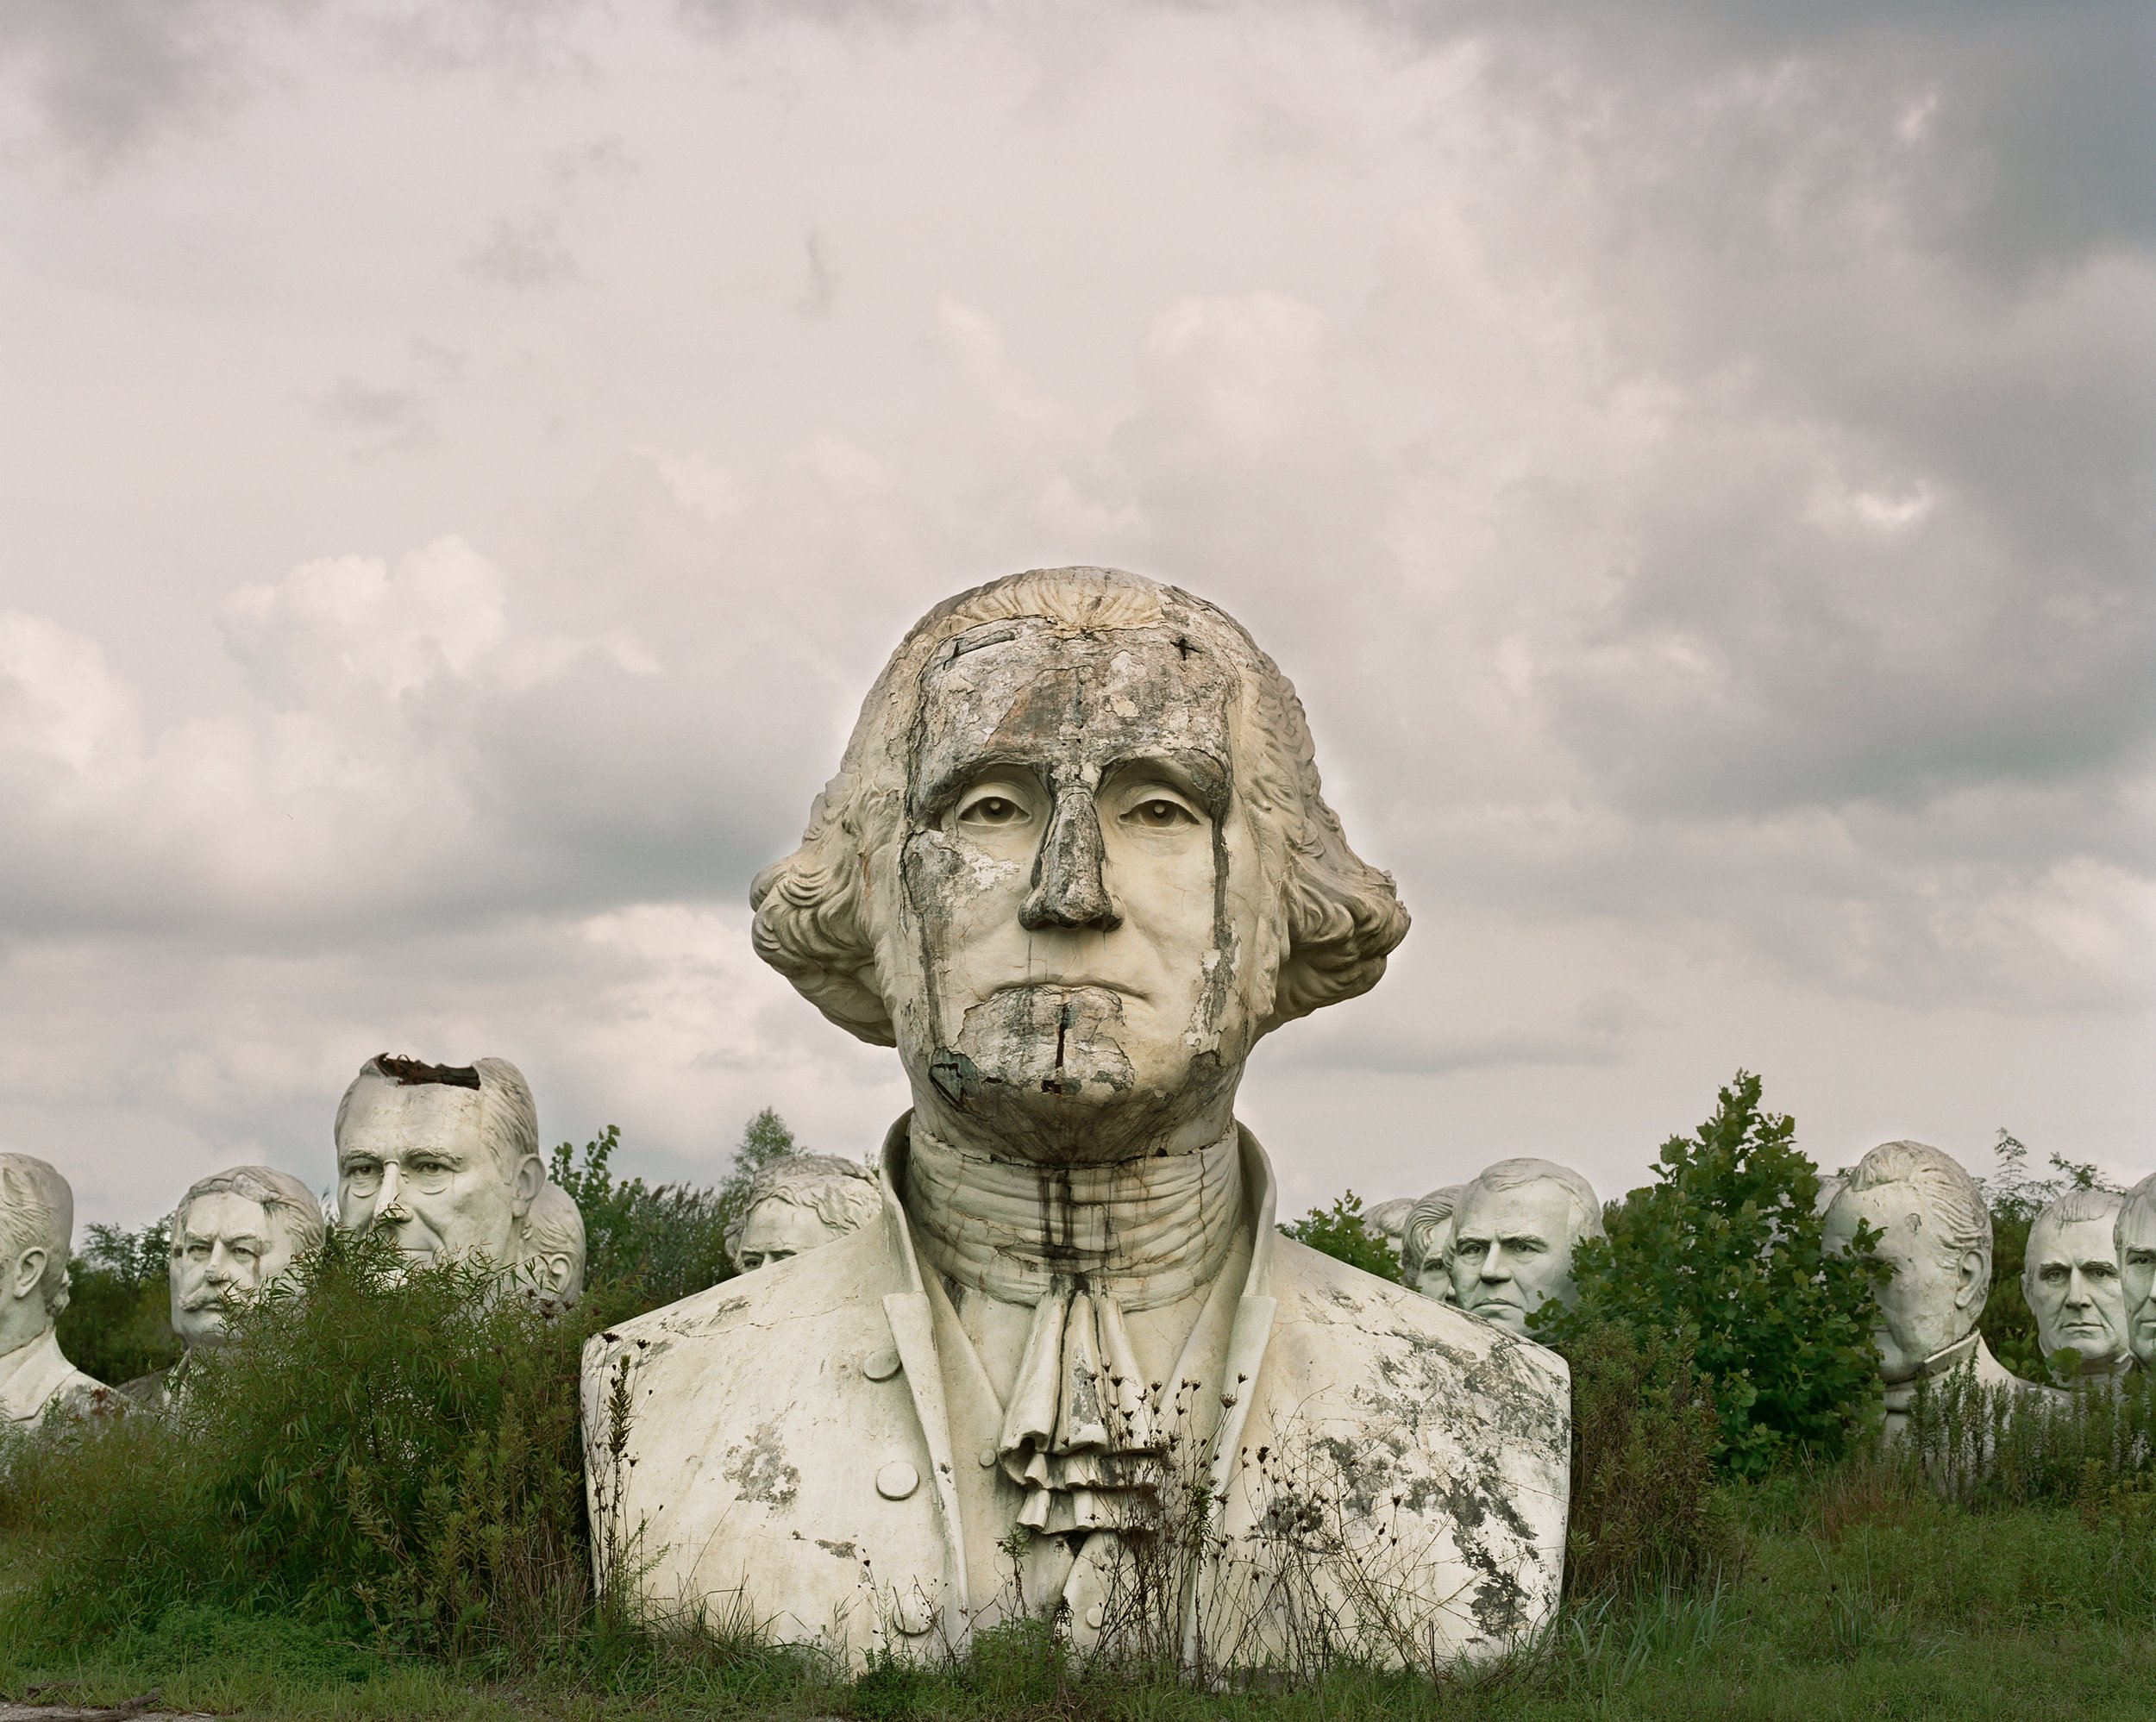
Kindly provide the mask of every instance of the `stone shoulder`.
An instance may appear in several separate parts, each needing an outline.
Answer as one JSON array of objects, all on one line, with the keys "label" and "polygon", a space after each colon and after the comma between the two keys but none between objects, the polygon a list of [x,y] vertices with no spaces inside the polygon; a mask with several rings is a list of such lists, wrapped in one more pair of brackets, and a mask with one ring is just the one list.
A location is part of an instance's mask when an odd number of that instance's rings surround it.
[{"label": "stone shoulder", "polygon": [[611,1325],[586,1343],[584,1360],[588,1369],[597,1356],[626,1343],[670,1341],[720,1340],[731,1331],[755,1330],[767,1344],[774,1324],[824,1321],[841,1312],[877,1303],[886,1292],[898,1289],[896,1275],[884,1247],[881,1226],[872,1224],[821,1247],[724,1281],[680,1300]]},{"label": "stone shoulder", "polygon": [[1300,1376],[1326,1378],[1334,1391],[1345,1392],[1373,1415],[1417,1422],[1438,1415],[1463,1438],[1570,1462],[1570,1377],[1568,1366],[1556,1352],[1448,1306],[1365,1273],[1283,1237],[1275,1247],[1273,1281],[1279,1304],[1275,1339]]},{"label": "stone shoulder", "polygon": [[1518,1351],[1522,1367],[1546,1371],[1554,1383],[1569,1387],[1569,1367],[1558,1353],[1534,1341],[1525,1340],[1448,1304],[1386,1281],[1283,1236],[1276,1241],[1274,1269],[1275,1293],[1285,1301],[1288,1294],[1332,1307],[1370,1314],[1380,1324],[1407,1326],[1426,1337],[1482,1356],[1502,1347]]}]

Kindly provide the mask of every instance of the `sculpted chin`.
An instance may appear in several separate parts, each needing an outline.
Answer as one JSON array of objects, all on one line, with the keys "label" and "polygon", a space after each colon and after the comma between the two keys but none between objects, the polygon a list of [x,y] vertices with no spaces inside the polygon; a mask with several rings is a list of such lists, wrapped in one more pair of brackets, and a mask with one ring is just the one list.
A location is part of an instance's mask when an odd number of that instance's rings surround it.
[{"label": "sculpted chin", "polygon": [[906,635],[868,696],[838,773],[815,802],[800,848],[755,882],[755,949],[841,1028],[898,1052],[913,1103],[886,1136],[868,1224],[595,1337],[584,1358],[594,1520],[630,1557],[655,1609],[746,1610],[784,1640],[819,1643],[857,1663],[872,1650],[940,1655],[981,1627],[1028,1614],[1055,1619],[1081,1651],[1113,1645],[1223,1668],[1282,1661],[1319,1621],[1338,1650],[1420,1668],[1498,1650],[1539,1630],[1557,1605],[1568,1493],[1568,1378],[1560,1359],[1519,1336],[1343,1265],[1277,1235],[1271,1162],[1233,1111],[1242,1071],[1263,1035],[1374,985],[1409,924],[1389,878],[1357,858],[1323,798],[1301,705],[1273,661],[1220,610],[1180,590],[1107,569],[1019,573],[943,603]]}]

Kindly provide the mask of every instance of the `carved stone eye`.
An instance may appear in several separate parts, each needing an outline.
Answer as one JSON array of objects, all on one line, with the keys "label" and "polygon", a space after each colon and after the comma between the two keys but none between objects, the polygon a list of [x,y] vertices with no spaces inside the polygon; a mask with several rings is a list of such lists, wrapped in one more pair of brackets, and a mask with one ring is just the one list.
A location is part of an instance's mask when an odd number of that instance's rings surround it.
[{"label": "carved stone eye", "polygon": [[1194,817],[1188,810],[1175,800],[1156,797],[1142,801],[1132,809],[1131,817],[1138,823],[1149,828],[1163,830],[1195,823]]}]

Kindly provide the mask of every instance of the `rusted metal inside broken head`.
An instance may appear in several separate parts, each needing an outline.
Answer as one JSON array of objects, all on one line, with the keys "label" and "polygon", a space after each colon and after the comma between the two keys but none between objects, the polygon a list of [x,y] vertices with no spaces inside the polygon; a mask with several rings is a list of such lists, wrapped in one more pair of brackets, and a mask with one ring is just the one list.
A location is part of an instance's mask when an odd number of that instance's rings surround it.
[{"label": "rusted metal inside broken head", "polygon": [[403,1086],[442,1085],[478,1090],[482,1087],[481,1079],[474,1066],[460,1067],[429,1063],[415,1058],[382,1054],[372,1061],[376,1070]]}]

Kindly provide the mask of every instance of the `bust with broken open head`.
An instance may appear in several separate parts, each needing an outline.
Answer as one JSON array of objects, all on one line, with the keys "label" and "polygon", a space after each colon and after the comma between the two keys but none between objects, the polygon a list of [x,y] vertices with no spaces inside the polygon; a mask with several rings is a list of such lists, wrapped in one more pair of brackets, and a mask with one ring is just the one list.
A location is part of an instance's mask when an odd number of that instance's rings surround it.
[{"label": "bust with broken open head", "polygon": [[[745,1606],[779,1635],[843,1654],[938,1655],[982,1626],[1031,1614],[1062,1620],[1078,1650],[1142,1642],[1241,1663],[1275,1658],[1313,1608],[1378,1657],[1489,1656],[1537,1631],[1557,1600],[1567,1486],[1567,1375],[1553,1354],[1279,1237],[1269,1156],[1234,1116],[1244,1064],[1266,1033],[1374,985],[1408,924],[1388,879],[1355,856],[1321,795],[1300,703],[1275,665],[1223,611],[1179,590],[1109,569],[1035,570],[959,595],[916,624],[880,677],[799,850],[755,882],[755,949],[840,1027],[896,1051],[913,1102],[884,1141],[876,1218],[862,1230],[600,1335],[584,1362],[587,1451],[608,1450],[612,1406],[634,1405],[620,1468],[592,1478],[594,1510],[641,1544],[647,1597],[665,1606]],[[1219,1500],[1215,1538],[1178,1538],[1179,1502]],[[1181,1581],[1163,1589],[1153,1566],[1200,1544]]]},{"label": "bust with broken open head", "polygon": [[514,1065],[494,1057],[467,1066],[444,1066],[385,1054],[368,1061],[343,1095],[335,1119],[339,1224],[348,1230],[382,1229],[414,1266],[454,1259],[486,1259],[509,1268],[517,1261],[523,1224],[547,1179],[538,1147],[536,1111],[530,1088]]}]

